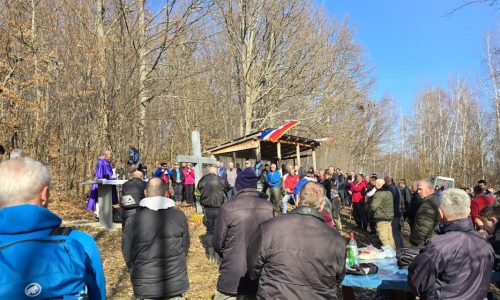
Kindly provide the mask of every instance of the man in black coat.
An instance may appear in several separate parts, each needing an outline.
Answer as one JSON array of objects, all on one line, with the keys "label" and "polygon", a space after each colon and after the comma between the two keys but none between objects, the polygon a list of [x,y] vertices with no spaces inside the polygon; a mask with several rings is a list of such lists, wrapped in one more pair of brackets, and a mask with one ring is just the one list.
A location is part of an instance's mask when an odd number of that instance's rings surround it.
[{"label": "man in black coat", "polygon": [[238,299],[255,297],[257,290],[257,280],[251,280],[246,274],[247,269],[246,258],[246,252],[250,237],[260,223],[272,218],[274,213],[272,203],[268,201],[267,194],[257,191],[257,177],[253,168],[250,167],[245,169],[237,176],[235,185],[236,191],[235,196],[220,209],[218,221],[216,225],[213,241],[213,245],[217,253],[222,257],[222,261],[220,265],[220,273],[217,285],[217,290],[214,300],[225,299]]},{"label": "man in black coat", "polygon": [[494,258],[494,253],[491,246],[474,228],[470,217],[470,197],[461,189],[448,189],[442,193],[439,210],[441,223],[437,231],[439,235],[432,238],[427,245],[413,261],[409,267],[408,284],[408,290],[424,300],[435,299],[460,299],[481,300],[486,299],[491,280]]},{"label": "man in black coat", "polygon": [[399,250],[404,247],[404,238],[402,234],[403,222],[403,211],[402,206],[401,196],[399,188],[395,184],[391,176],[385,176],[384,179],[389,190],[393,196],[393,219],[391,223],[393,236],[396,247],[395,250]]},{"label": "man in black coat", "polygon": [[345,264],[346,242],[336,231],[331,229],[326,225],[320,212],[325,204],[325,190],[319,183],[309,181],[302,186],[298,196],[299,206],[288,214],[277,217],[260,224],[250,239],[247,254],[248,273],[250,278],[259,280],[258,286],[257,299],[285,299],[289,300],[302,299],[337,299],[337,285],[342,282],[345,271]]},{"label": "man in black coat", "polygon": [[125,228],[127,219],[134,214],[135,214],[140,202],[145,196],[144,192],[146,188],[147,184],[143,179],[144,175],[141,171],[136,170],[133,174],[133,178],[126,182],[122,187],[122,194],[120,203],[122,219],[122,230]]},{"label": "man in black coat", "polygon": [[171,199],[164,197],[167,193],[166,184],[161,178],[151,178],[148,183],[145,193],[147,197],[141,200],[140,207],[136,213],[129,218],[125,227],[122,243],[122,252],[129,271],[134,292],[136,299],[149,299],[153,298],[170,299],[181,299],[182,295],[189,287],[189,281],[187,273],[186,258],[189,249],[190,243],[187,219],[183,212],[175,208],[175,202]]},{"label": "man in black coat", "polygon": [[173,185],[174,193],[174,197],[176,204],[180,204],[182,201],[183,196],[184,178],[183,170],[180,167],[180,163],[176,162],[173,169],[171,170],[172,174],[172,178],[171,178]]},{"label": "man in black coat", "polygon": [[226,179],[217,175],[217,166],[208,166],[208,173],[202,177],[198,183],[198,189],[201,193],[200,198],[200,203],[204,209],[204,217],[203,222],[207,229],[207,232],[205,236],[205,245],[208,257],[211,260],[219,261],[220,259],[214,251],[212,239],[220,208],[226,199],[226,194],[231,188]]}]

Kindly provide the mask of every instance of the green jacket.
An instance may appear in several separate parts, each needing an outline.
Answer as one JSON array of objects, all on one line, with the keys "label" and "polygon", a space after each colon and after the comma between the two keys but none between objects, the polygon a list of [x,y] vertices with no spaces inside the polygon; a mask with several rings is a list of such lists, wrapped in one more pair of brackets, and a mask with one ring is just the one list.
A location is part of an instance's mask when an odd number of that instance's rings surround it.
[{"label": "green jacket", "polygon": [[393,218],[393,197],[391,192],[387,188],[383,187],[383,188],[379,190],[374,194],[373,199],[370,203],[369,206],[372,213],[375,221],[391,221]]},{"label": "green jacket", "polygon": [[415,246],[424,246],[427,240],[431,239],[436,234],[434,229],[437,225],[439,221],[439,213],[438,209],[440,204],[440,200],[434,193],[421,200],[421,201],[417,206],[414,229],[412,231],[410,237],[410,243]]}]

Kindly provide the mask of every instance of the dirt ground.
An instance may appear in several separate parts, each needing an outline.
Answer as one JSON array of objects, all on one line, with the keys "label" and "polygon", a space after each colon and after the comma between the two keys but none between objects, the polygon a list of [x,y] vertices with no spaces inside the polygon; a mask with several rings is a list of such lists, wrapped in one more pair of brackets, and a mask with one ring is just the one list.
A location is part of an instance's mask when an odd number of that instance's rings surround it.
[{"label": "dirt ground", "polygon": [[[90,226],[80,226],[76,228],[85,231],[94,236],[101,252],[106,279],[107,299],[134,299],[129,276],[121,252],[121,229],[106,230]],[[218,276],[218,266],[206,258],[201,239],[205,232],[205,227],[195,218],[191,218],[189,225],[191,240],[191,244],[188,256],[188,274],[190,282],[190,288],[184,295],[186,299],[192,300],[199,299],[207,300],[213,297]],[[67,222],[71,223],[76,220],[84,220],[95,221],[93,213],[83,211],[85,200],[62,200],[58,196],[54,202],[48,207]],[[350,209],[345,207],[342,212],[341,217],[344,228],[344,236],[348,238],[348,231],[356,231],[354,221],[349,219]],[[380,243],[376,235],[357,233],[357,240],[360,247],[364,244],[371,244],[380,248]],[[354,290],[356,298],[361,300],[374,299],[376,290],[355,288]],[[182,207],[189,220],[196,211],[191,207]],[[409,229],[406,225],[404,233],[407,238]],[[339,299],[342,299],[340,288],[338,291]],[[496,288],[494,294],[500,294]]]}]

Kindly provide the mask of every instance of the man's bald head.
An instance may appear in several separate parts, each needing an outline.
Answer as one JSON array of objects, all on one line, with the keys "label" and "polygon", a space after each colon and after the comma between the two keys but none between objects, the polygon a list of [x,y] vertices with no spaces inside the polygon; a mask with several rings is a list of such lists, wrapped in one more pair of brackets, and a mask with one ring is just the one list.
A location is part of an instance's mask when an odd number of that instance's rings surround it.
[{"label": "man's bald head", "polygon": [[111,150],[107,149],[103,151],[102,154],[104,159],[108,161],[111,159]]},{"label": "man's bald head", "polygon": [[137,170],[133,172],[133,176],[134,178],[138,178],[142,179],[144,178],[144,174],[140,171]]},{"label": "man's bald head", "polygon": [[381,189],[384,185],[385,184],[385,180],[383,179],[377,179],[375,182],[375,187],[377,190]]},{"label": "man's bald head", "polygon": [[167,191],[168,191],[166,183],[160,178],[156,177],[149,180],[145,191],[146,196],[149,197],[166,196]]}]

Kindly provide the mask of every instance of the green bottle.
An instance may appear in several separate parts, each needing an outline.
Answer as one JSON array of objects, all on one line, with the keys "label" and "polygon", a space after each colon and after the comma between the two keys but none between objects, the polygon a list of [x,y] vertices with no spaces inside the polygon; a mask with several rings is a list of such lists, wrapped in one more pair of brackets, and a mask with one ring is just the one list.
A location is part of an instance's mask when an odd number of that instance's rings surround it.
[{"label": "green bottle", "polygon": [[350,240],[347,246],[346,265],[347,268],[351,268],[353,265],[357,265],[358,263],[358,253],[357,244],[354,236],[354,232],[350,232]]}]

